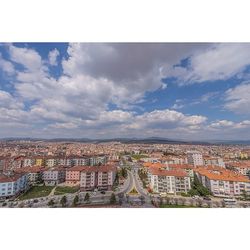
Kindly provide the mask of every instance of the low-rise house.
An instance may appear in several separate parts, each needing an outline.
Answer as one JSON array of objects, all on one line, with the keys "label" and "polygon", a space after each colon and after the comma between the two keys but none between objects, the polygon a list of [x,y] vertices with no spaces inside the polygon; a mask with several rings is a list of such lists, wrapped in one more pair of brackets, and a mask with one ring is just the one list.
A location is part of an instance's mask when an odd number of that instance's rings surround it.
[{"label": "low-rise house", "polygon": [[213,195],[216,196],[220,197],[233,196],[239,196],[245,194],[243,193],[250,194],[250,181],[248,178],[241,174],[230,170],[215,166],[208,166],[206,167],[201,167],[194,170],[196,175],[201,183],[210,190]]},{"label": "low-rise house", "polygon": [[57,185],[63,182],[65,182],[65,168],[61,167],[55,167],[47,170],[43,171],[43,180],[45,184],[45,185],[52,186]]},{"label": "low-rise house", "polygon": [[10,172],[8,173],[4,173],[0,174],[0,198],[7,198],[14,197],[16,196],[22,192],[26,191],[28,188],[28,175],[25,173],[16,173]]}]

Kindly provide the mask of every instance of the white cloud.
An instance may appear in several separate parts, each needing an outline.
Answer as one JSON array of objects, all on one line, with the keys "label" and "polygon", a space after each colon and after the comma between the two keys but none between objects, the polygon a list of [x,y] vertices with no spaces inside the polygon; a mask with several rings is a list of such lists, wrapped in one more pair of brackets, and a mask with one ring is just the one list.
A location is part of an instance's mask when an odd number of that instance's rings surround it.
[{"label": "white cloud", "polygon": [[11,45],[9,47],[10,60],[14,62],[20,64],[24,66],[26,70],[30,71],[30,72],[39,70],[42,66],[42,59],[40,55],[35,50],[26,48],[22,48]]},{"label": "white cloud", "polygon": [[16,109],[23,108],[23,103],[19,101],[15,98],[9,93],[5,91],[0,90],[0,108],[5,108]]},{"label": "white cloud", "polygon": [[214,122],[209,125],[209,127],[214,128],[223,128],[232,127],[236,124],[234,122],[226,120],[221,120]]},{"label": "white cloud", "polygon": [[[182,138],[198,139],[214,135],[221,136],[232,129],[241,131],[249,129],[250,122],[246,120],[237,123],[225,120],[208,122],[207,117],[200,115],[191,115],[168,109],[156,110],[139,114],[132,111],[133,106],[144,101],[145,93],[160,89],[164,89],[168,86],[160,81],[166,74],[164,69],[179,62],[185,56],[191,56],[192,68],[188,69],[188,80],[193,79],[199,80],[218,77],[218,72],[223,69],[225,78],[244,69],[243,65],[235,67],[224,68],[218,62],[212,71],[208,69],[203,64],[203,69],[195,66],[201,58],[199,49],[207,46],[172,44],[156,46],[152,44],[143,45],[113,44],[73,44],[68,47],[69,58],[62,61],[64,74],[56,79],[50,74],[47,66],[48,62],[42,60],[41,56],[35,50],[28,48],[19,48],[13,45],[9,45],[9,53],[11,62],[4,62],[8,72],[15,75],[13,95],[5,91],[0,91],[0,120],[1,126],[0,137],[10,132],[12,136],[28,135],[53,137],[62,136],[105,138],[109,137],[134,136],[138,137],[157,136],[176,138]],[[227,108],[245,110],[249,107],[249,84],[245,83],[237,88],[229,90],[227,94]],[[200,101],[205,102],[214,97],[214,93],[209,93],[201,97]],[[49,55],[50,64],[54,66],[57,61],[56,53]],[[218,53],[209,48],[205,53],[207,59],[215,57],[213,53]],[[184,103],[177,99],[172,109],[177,109],[183,107]],[[225,54],[226,49],[216,45],[213,50],[222,50],[219,55]],[[24,67],[20,70],[11,68],[16,63]],[[115,110],[110,110],[110,105],[115,107]],[[235,48],[234,53],[238,52]]]},{"label": "white cloud", "polygon": [[15,73],[15,69],[12,63],[4,59],[3,58],[0,52],[0,70],[4,71],[5,72],[9,75],[13,75]]},{"label": "white cloud", "polygon": [[249,115],[250,113],[250,82],[245,82],[247,83],[244,83],[226,91],[226,98],[225,96],[226,103],[224,107],[227,109],[236,113]]},{"label": "white cloud", "polygon": [[58,63],[57,59],[60,54],[58,50],[57,49],[53,49],[55,50],[50,51],[48,57],[50,65],[54,66],[58,65]]},{"label": "white cloud", "polygon": [[187,84],[198,83],[207,81],[222,80],[226,80],[234,76],[243,72],[250,63],[250,43],[224,43],[222,44],[216,44],[211,46],[205,50],[194,53],[189,59],[189,63],[187,67],[176,66],[170,70],[170,76],[177,77],[180,84]]}]

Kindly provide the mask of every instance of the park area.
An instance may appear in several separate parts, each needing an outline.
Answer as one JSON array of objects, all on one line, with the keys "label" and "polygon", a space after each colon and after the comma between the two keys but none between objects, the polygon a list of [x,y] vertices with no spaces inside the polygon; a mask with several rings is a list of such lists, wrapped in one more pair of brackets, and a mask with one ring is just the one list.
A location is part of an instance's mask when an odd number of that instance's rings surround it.
[{"label": "park area", "polygon": [[19,198],[21,200],[32,199],[42,197],[48,196],[54,187],[52,186],[34,186],[30,188],[26,193],[22,194]]}]

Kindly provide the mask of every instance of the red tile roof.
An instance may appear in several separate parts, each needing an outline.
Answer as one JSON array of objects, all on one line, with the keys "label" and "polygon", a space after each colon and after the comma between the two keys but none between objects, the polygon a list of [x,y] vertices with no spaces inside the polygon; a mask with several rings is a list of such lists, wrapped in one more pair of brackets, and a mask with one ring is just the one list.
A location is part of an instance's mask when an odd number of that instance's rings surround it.
[{"label": "red tile roof", "polygon": [[187,177],[187,173],[182,170],[166,170],[158,168],[149,168],[148,171],[153,175],[164,176],[168,176],[183,177]]}]

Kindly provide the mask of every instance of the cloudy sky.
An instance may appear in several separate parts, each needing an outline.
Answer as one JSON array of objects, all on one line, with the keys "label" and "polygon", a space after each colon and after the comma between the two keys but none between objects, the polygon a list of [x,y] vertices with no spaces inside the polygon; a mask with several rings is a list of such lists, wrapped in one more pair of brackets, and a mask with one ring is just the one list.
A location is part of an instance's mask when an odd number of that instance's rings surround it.
[{"label": "cloudy sky", "polygon": [[91,138],[135,137],[142,138],[153,136],[180,139],[204,140],[209,139],[250,139],[250,44],[246,43],[242,44],[230,43],[220,44],[162,43],[150,44],[118,43],[120,44],[84,43],[79,44],[57,43],[25,43],[11,44],[1,43],[0,48],[0,137],[31,137],[54,138],[58,137]]}]

